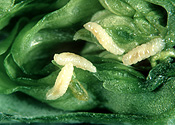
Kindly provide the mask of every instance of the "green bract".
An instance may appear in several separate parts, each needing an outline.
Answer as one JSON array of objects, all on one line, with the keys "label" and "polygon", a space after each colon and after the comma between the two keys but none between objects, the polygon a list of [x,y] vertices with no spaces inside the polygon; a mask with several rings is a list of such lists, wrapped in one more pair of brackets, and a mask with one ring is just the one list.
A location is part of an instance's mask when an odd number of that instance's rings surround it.
[{"label": "green bract", "polygon": [[[0,123],[11,123],[22,122],[29,123],[33,122],[56,123],[82,123],[105,124],[174,124],[175,109],[175,64],[174,60],[175,56],[175,0],[76,0],[1,0],[0,3],[0,95]],[[85,58],[97,69],[95,73],[74,65],[73,75],[66,91],[62,96],[54,100],[47,100],[47,92],[54,86],[57,76],[66,64],[62,65],[57,64],[53,58],[54,54],[65,52],[75,53]],[[162,50],[135,64],[127,66],[122,63],[122,59],[125,54],[132,51],[135,47],[140,47],[140,51],[146,52],[153,51],[152,48],[144,48],[145,45],[155,38],[160,38],[165,45]],[[102,28],[117,46],[125,51],[120,55],[115,55],[109,52],[100,42],[96,36],[82,26],[89,22],[93,22]],[[85,64],[85,67],[90,64],[69,56],[67,60],[62,57],[63,61],[74,61],[78,64]],[[142,58],[137,51],[136,55]],[[94,30],[95,34],[99,32]]]}]

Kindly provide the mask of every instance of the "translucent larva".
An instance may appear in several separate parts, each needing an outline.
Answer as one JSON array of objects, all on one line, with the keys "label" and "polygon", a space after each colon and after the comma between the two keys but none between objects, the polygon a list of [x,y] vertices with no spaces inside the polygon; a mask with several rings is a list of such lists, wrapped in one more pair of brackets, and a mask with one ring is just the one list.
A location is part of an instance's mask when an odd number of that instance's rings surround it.
[{"label": "translucent larva", "polygon": [[58,75],[54,86],[47,92],[46,97],[47,100],[53,100],[57,99],[65,94],[68,87],[72,78],[73,74],[73,69],[74,71],[73,64],[71,63],[69,63],[65,65],[61,70]]},{"label": "translucent larva", "polygon": [[86,59],[85,58],[73,53],[65,52],[60,54],[55,54],[54,57],[55,62],[60,65],[64,65],[71,62],[73,65],[74,66],[78,67],[76,68],[81,68],[81,69],[90,71],[91,72],[96,72],[96,68],[91,62]]},{"label": "translucent larva", "polygon": [[140,61],[145,59],[156,54],[161,51],[162,51],[165,45],[165,44],[161,38],[156,38],[154,39],[149,42],[145,44],[143,44],[139,46],[138,46],[126,54],[124,55],[122,60],[124,65],[130,65],[135,64]]},{"label": "translucent larva", "polygon": [[81,83],[76,79],[73,79],[70,84],[69,87],[71,89],[72,93],[78,100],[87,101],[89,98],[88,93]]},{"label": "translucent larva", "polygon": [[121,55],[123,54],[125,50],[117,46],[113,40],[102,27],[98,24],[94,22],[89,22],[84,25],[85,29],[89,30],[97,39],[100,44],[108,51],[116,55]]}]

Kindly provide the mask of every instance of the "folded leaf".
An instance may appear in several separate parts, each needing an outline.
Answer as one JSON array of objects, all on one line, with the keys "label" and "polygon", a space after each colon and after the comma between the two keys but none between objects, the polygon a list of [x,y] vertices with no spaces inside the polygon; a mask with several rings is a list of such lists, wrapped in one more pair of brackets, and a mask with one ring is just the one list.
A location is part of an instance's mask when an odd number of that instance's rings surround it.
[{"label": "folded leaf", "polygon": [[105,8],[116,14],[116,15],[129,16],[131,17],[134,16],[135,12],[135,10],[127,3],[123,0],[99,0],[100,2],[104,7]]},{"label": "folded leaf", "polygon": [[8,49],[13,42],[18,33],[21,29],[28,21],[28,19],[27,18],[23,18],[19,20],[19,21],[13,29],[11,33],[10,33],[8,37],[7,35],[7,38],[0,42],[0,55],[4,54]]},{"label": "folded leaf", "polygon": [[[46,94],[48,91],[54,84],[59,71],[60,71],[58,67],[57,68],[50,64],[49,66],[44,68],[47,68],[42,70],[48,70],[48,67],[50,67],[49,69],[51,73],[50,73],[44,77],[43,75],[42,78],[39,77],[26,74],[16,65],[11,55],[8,55],[4,61],[5,70],[7,71],[9,77],[4,77],[7,81],[9,84],[9,87],[8,84],[4,88],[3,86],[5,83],[5,81],[1,81],[2,92],[1,90],[0,93],[4,93],[6,92],[7,94],[12,93],[16,91],[19,91],[31,96],[53,107],[67,111],[84,110],[88,110],[94,108],[98,105],[99,105],[98,101],[95,96],[93,90],[94,87],[99,85],[100,81],[96,80],[94,76],[87,71],[75,69],[75,78],[71,81],[71,85],[63,96],[55,100],[47,100],[46,98]],[[84,92],[85,90],[88,95],[88,99],[83,99],[85,95],[80,96],[82,92],[82,88],[83,86]],[[81,88],[78,87],[77,81],[82,86]],[[90,87],[92,83],[96,83],[97,84],[92,87]],[[91,81],[87,82],[88,79],[91,79]],[[8,81],[11,81],[11,86]],[[4,76],[3,74],[2,77]]]},{"label": "folded leaf", "polygon": [[[95,12],[100,9],[101,9],[101,7],[98,3],[98,1],[93,1],[95,0],[89,1],[80,0],[76,1],[72,0],[62,8],[50,13],[40,20],[37,19],[32,22],[32,21],[20,32],[15,41],[12,47],[12,55],[15,61],[19,67],[29,74],[38,74],[38,73],[43,67],[49,63],[54,53],[59,52],[66,51],[70,51],[72,47],[73,48],[74,48],[73,44],[75,44],[72,39],[75,32],[82,22],[87,19]],[[99,5],[97,7],[93,7],[95,5]],[[87,6],[92,4],[93,6]],[[91,10],[87,12],[87,9]],[[81,23],[79,24],[76,23]]]},{"label": "folded leaf", "polygon": [[[15,16],[17,15],[21,15],[29,13],[31,14],[31,10],[35,10],[35,14],[33,13],[32,13],[33,15],[40,13],[42,12],[40,11],[39,13],[38,10],[43,10],[44,12],[44,8],[48,6],[49,4],[49,2],[48,1],[40,2],[42,1],[38,2],[37,2],[33,0],[28,0],[24,1],[20,0],[19,1],[13,0],[2,0],[0,3],[0,29],[2,29],[9,24],[10,20]],[[48,12],[48,10],[53,10],[49,8],[48,9],[46,12]],[[37,5],[40,4],[37,8],[36,9],[36,5]]]},{"label": "folded leaf", "polygon": [[[10,94],[17,91],[22,89],[26,87],[23,86],[19,86],[18,83],[10,79],[8,75],[7,75],[5,70],[4,65],[0,65],[0,70],[1,68],[0,73],[0,93],[3,94]],[[4,59],[5,57],[4,56],[6,55],[1,55],[0,58],[0,63],[3,64],[4,63]]]},{"label": "folded leaf", "polygon": [[[29,123],[33,122],[52,123],[65,123],[110,124],[174,124],[175,108],[175,97],[174,90],[175,86],[174,39],[175,4],[174,0],[107,0],[28,0],[24,1],[18,0],[1,0],[0,5],[0,64],[0,123],[5,123],[22,122]],[[56,78],[63,67],[52,60],[54,53],[67,52],[73,52],[87,59],[94,67],[96,72],[83,70],[74,66],[73,74],[66,92],[60,98],[53,100],[47,100],[46,95],[50,89],[54,86]],[[135,56],[139,57],[145,52],[150,53],[154,52],[154,38],[158,38],[160,46],[165,44],[158,53],[131,66],[127,66],[122,64],[123,55],[137,47]],[[104,46],[99,41],[99,34],[102,43],[109,43],[104,41],[103,35],[109,36],[107,40],[111,41],[125,52],[120,55],[115,55],[107,51]],[[93,29],[93,34],[87,30],[82,28],[83,24],[87,25],[89,21],[93,24],[98,24],[88,27]],[[151,45],[144,48],[148,41],[152,41]],[[82,62],[77,58],[76,63]],[[160,49],[158,44],[155,49]],[[133,58],[132,53],[128,57]],[[89,65],[86,65],[87,69]]]},{"label": "folded leaf", "polygon": [[159,64],[150,71],[147,77],[146,84],[146,89],[149,89],[147,90],[152,91],[156,89],[163,84],[165,84],[168,79],[168,78],[175,77],[174,71],[175,67],[175,66],[174,62],[173,64],[169,63],[161,63]]},{"label": "folded leaf", "polygon": [[173,76],[172,78],[169,78],[164,85],[157,90],[153,92],[147,92],[136,94],[129,93],[125,94],[123,93],[119,94],[115,94],[117,93],[113,91],[102,91],[102,96],[104,96],[104,104],[107,108],[116,113],[123,114],[133,114],[151,116],[161,116],[162,114],[163,118],[165,114],[172,111],[173,110],[175,105],[174,104],[175,97],[174,94],[174,84],[175,80]]},{"label": "folded leaf", "polygon": [[0,107],[1,111],[0,115],[0,119],[1,123],[31,123],[70,123],[70,124],[74,123],[76,124],[80,123],[105,124],[135,124],[166,124],[173,123],[174,119],[174,114],[175,114],[174,110],[172,110],[168,112],[163,115],[155,115],[151,116],[139,115],[135,115],[129,114],[131,115],[121,114],[108,113],[88,112],[65,112],[52,108],[25,95],[22,96],[20,92],[15,94],[7,95],[0,95],[0,101],[1,99]]}]

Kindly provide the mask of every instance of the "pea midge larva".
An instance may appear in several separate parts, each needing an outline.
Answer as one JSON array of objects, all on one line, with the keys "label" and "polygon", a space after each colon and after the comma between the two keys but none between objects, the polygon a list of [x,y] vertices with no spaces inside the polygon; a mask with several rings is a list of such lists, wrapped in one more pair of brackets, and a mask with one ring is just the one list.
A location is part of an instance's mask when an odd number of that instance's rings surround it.
[{"label": "pea midge larva", "polygon": [[89,22],[84,25],[85,29],[89,30],[97,39],[100,44],[108,51],[116,55],[121,55],[123,54],[125,50],[121,48],[118,47],[114,42],[110,36],[106,33],[105,29],[104,29],[98,24],[94,22]]},{"label": "pea midge larva", "polygon": [[[56,54],[55,53],[54,60],[60,65],[64,65],[64,66],[61,70],[58,75],[54,86],[47,92],[46,96],[46,100],[53,100],[57,99],[62,96],[66,93],[67,89],[68,88],[73,76],[73,70],[74,70],[73,66],[75,66],[82,69],[87,70],[91,72],[96,72],[96,68],[91,62],[80,56],[73,53],[65,52],[66,53]],[[72,83],[71,88],[73,92],[78,99],[86,101],[88,97],[88,95],[86,91],[81,84],[77,81],[75,82],[78,82],[79,88],[83,92],[80,92],[74,88],[72,87],[78,86]]]},{"label": "pea midge larva", "polygon": [[154,39],[149,42],[136,47],[137,48],[135,48],[127,53],[127,54],[124,55],[122,60],[124,65],[130,65],[135,64],[140,61],[145,59],[156,54],[164,49],[165,45],[165,41],[164,43],[163,40],[160,38],[156,38]]},{"label": "pea midge larva", "polygon": [[91,62],[84,58],[80,56],[73,53],[66,52],[59,54],[55,54],[54,56],[54,60],[57,64],[62,65],[64,65],[70,62],[74,65],[72,66],[77,66],[75,67],[80,68],[84,70],[87,70],[91,72],[96,72],[96,67],[94,66],[93,65]]},{"label": "pea midge larva", "polygon": [[79,100],[86,101],[89,99],[88,92],[86,90],[77,79],[72,78],[72,80],[69,86],[70,90],[71,88],[72,93],[74,96],[75,97]]},{"label": "pea midge larva", "polygon": [[67,89],[72,78],[74,67],[73,69],[73,64],[71,63],[69,63],[65,65],[61,70],[58,75],[54,86],[47,92],[46,97],[47,100],[54,100],[64,95],[67,90]]}]

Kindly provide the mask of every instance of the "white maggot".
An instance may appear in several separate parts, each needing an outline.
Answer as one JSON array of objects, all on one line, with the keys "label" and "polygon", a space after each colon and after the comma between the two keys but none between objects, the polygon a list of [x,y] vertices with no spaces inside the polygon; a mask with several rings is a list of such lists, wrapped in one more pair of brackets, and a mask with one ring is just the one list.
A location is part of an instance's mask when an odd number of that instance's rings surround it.
[{"label": "white maggot", "polygon": [[111,37],[106,33],[105,29],[104,29],[98,24],[94,22],[89,22],[84,25],[85,29],[89,30],[97,39],[100,44],[108,51],[116,55],[121,55],[123,54],[125,50],[121,48],[116,45]]},{"label": "white maggot", "polygon": [[154,39],[149,42],[145,44],[143,44],[139,46],[138,46],[132,50],[128,52],[128,53],[124,55],[122,60],[124,65],[130,65],[135,64],[140,61],[150,57],[151,56],[155,55],[156,54],[164,49],[165,44],[161,38],[156,38]]},{"label": "white maggot", "polygon": [[80,68],[84,70],[87,70],[91,72],[96,72],[96,68],[91,62],[84,58],[76,54],[68,52],[64,52],[60,54],[55,54],[54,56],[54,60],[57,64],[62,65],[64,65],[68,63],[71,63],[78,68]]},{"label": "white maggot", "polygon": [[62,96],[66,93],[67,89],[72,78],[74,67],[73,69],[73,64],[71,63],[69,63],[65,65],[61,70],[58,75],[54,86],[47,92],[46,97],[47,100],[55,100]]}]

